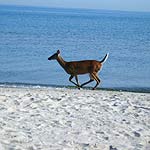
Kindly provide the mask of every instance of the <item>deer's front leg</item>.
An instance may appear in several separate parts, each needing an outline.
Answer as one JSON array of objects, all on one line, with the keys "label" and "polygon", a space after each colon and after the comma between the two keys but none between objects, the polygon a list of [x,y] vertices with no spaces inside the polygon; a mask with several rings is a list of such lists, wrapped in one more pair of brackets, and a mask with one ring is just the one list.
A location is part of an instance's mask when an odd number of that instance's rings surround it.
[{"label": "deer's front leg", "polygon": [[79,82],[77,75],[75,77],[77,83],[78,89],[80,89],[80,85]]},{"label": "deer's front leg", "polygon": [[80,87],[77,76],[75,76],[75,77],[77,84],[73,81],[72,80],[74,76],[72,74],[69,79],[69,81],[75,85],[80,89]]}]

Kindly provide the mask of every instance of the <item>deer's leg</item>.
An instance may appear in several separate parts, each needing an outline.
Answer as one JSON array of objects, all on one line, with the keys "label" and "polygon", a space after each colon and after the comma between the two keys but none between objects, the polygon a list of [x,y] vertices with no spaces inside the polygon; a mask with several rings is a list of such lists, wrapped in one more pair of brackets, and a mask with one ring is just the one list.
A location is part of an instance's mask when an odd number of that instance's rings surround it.
[{"label": "deer's leg", "polygon": [[90,80],[82,84],[81,87],[85,86],[85,85],[89,84],[89,83],[94,81],[93,77],[90,75]]},{"label": "deer's leg", "polygon": [[90,80],[84,83],[79,87],[82,87],[86,85],[86,84],[90,84],[89,83],[94,81],[94,79],[90,79]]},{"label": "deer's leg", "polygon": [[93,89],[94,91],[99,84],[100,82],[99,76],[98,78],[97,74],[93,73],[91,74],[94,79],[96,82],[95,88],[94,86]]},{"label": "deer's leg", "polygon": [[[78,82],[77,83],[77,84],[73,81],[72,80],[74,76],[72,74],[69,79],[69,81],[78,87],[80,87],[80,84],[79,86]],[[76,76],[76,80],[77,82],[78,80],[78,78]]]},{"label": "deer's leg", "polygon": [[77,75],[75,77],[77,83],[78,89],[80,89],[80,85],[79,82]]}]

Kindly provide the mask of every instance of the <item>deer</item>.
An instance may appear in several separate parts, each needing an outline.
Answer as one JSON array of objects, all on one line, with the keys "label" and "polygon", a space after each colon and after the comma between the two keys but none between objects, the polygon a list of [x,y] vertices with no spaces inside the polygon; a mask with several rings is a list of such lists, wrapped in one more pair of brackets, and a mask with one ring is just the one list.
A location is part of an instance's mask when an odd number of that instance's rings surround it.
[{"label": "deer", "polygon": [[[102,67],[103,63],[107,60],[109,53],[107,53],[101,61],[93,60],[88,60],[74,61],[70,61],[68,62],[63,59],[60,54],[60,50],[57,50],[57,52],[53,54],[53,55],[48,58],[48,60],[57,60],[57,61],[60,65],[66,72],[67,73],[70,75],[69,80],[72,83],[76,86],[79,88],[77,89],[79,89],[88,84],[94,81],[95,79],[96,83],[96,85],[91,89],[95,90],[100,83],[101,81],[98,76],[98,73]],[[78,75],[82,75],[84,74],[89,74],[90,80],[80,85],[79,83],[78,76]],[[76,83],[73,81],[72,80],[75,76]]]}]

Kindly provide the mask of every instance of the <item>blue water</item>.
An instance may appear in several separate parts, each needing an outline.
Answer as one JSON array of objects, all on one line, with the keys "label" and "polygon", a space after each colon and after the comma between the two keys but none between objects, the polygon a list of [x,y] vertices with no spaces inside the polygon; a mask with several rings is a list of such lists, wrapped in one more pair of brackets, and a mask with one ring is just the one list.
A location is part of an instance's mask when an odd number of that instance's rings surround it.
[{"label": "blue water", "polygon": [[[47,58],[59,49],[61,50],[61,54],[64,59],[68,61],[77,60],[92,59],[101,60],[105,54],[109,52],[109,57],[99,75],[102,82],[99,87],[106,88],[127,88],[146,89],[150,89],[150,13],[111,11],[98,10],[76,9],[45,8],[24,7],[12,6],[0,6],[0,83],[30,84],[49,85],[72,85],[68,80],[69,77],[59,65],[56,61],[48,61]],[[81,83],[89,79],[88,75],[84,75],[79,77]],[[88,86],[92,86],[96,83],[93,83]]]}]

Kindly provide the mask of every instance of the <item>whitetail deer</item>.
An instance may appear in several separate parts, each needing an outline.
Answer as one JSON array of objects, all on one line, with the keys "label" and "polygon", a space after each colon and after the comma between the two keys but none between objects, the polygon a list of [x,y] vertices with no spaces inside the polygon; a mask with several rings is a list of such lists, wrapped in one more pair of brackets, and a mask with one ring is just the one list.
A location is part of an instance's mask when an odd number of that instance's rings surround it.
[{"label": "whitetail deer", "polygon": [[[95,80],[96,81],[96,85],[93,88],[93,90],[99,85],[100,81],[99,77],[98,76],[98,72],[101,68],[103,63],[105,62],[108,57],[108,54],[106,54],[104,58],[100,61],[92,60],[73,61],[68,62],[63,59],[60,55],[60,51],[58,50],[57,52],[48,58],[48,60],[57,60],[59,64],[63,67],[66,72],[71,75],[69,79],[69,81],[73,83],[75,85],[80,89],[80,87],[82,87],[91,82]],[[80,85],[78,79],[77,75],[86,74],[89,73],[90,77],[90,80]],[[72,82],[73,77],[75,77],[76,83],[73,81]]]}]

